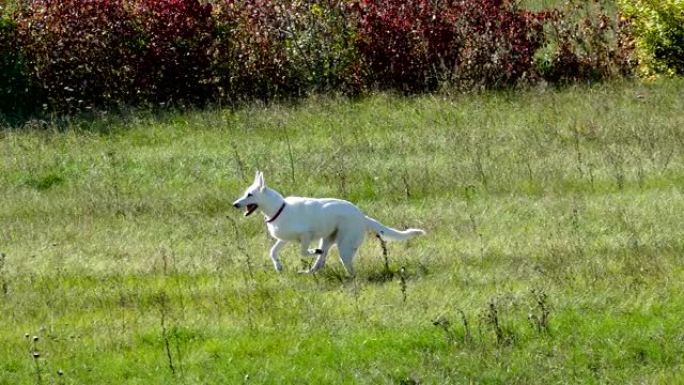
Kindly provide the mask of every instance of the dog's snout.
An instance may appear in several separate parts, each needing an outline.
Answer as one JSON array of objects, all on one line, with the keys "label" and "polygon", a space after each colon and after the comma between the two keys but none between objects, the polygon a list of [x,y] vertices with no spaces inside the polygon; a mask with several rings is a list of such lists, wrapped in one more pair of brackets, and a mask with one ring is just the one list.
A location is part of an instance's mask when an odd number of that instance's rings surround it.
[{"label": "dog's snout", "polygon": [[239,208],[240,207],[239,203],[234,203],[233,206],[235,208]]}]

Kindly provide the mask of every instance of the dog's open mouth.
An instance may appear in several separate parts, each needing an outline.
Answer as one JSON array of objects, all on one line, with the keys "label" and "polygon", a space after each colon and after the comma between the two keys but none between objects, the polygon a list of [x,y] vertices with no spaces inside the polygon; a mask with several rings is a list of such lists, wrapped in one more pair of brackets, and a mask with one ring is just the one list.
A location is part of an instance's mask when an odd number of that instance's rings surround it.
[{"label": "dog's open mouth", "polygon": [[258,207],[258,205],[256,204],[248,204],[246,207],[244,216],[248,216],[254,212]]}]

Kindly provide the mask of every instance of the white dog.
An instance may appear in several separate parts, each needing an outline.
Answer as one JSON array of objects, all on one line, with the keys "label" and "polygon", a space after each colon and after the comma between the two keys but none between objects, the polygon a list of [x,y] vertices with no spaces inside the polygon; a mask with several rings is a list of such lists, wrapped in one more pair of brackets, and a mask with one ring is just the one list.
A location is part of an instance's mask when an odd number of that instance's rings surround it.
[{"label": "white dog", "polygon": [[[307,272],[312,273],[323,267],[329,250],[333,244],[337,244],[341,260],[349,275],[354,275],[352,260],[364,238],[367,230],[374,232],[384,240],[404,240],[426,233],[419,229],[411,229],[400,231],[384,226],[377,221],[364,215],[359,208],[347,201],[336,199],[322,199],[299,197],[284,197],[274,190],[267,187],[262,173],[257,171],[254,182],[245,192],[243,196],[234,202],[234,208],[245,208],[245,217],[251,214],[258,208],[265,214],[268,232],[277,240],[269,252],[276,271],[280,272],[282,267],[278,254],[286,242],[299,242],[302,256],[318,256],[314,264]],[[309,249],[310,243],[315,240],[319,240],[318,249]]]}]

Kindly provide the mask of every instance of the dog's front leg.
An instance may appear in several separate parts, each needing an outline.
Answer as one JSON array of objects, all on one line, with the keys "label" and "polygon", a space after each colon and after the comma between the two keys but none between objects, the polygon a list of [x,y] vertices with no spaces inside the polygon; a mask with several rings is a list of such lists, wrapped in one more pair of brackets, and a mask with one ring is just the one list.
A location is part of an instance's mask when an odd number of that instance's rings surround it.
[{"label": "dog's front leg", "polygon": [[300,238],[300,254],[304,257],[309,257],[318,255],[319,253],[317,249],[309,249],[310,244],[312,240],[311,237],[305,236],[304,236]]},{"label": "dog's front leg", "polygon": [[274,245],[272,247],[270,251],[270,258],[272,259],[275,269],[278,273],[282,271],[282,266],[278,255],[280,251],[285,244],[286,242],[282,240],[278,239]]}]

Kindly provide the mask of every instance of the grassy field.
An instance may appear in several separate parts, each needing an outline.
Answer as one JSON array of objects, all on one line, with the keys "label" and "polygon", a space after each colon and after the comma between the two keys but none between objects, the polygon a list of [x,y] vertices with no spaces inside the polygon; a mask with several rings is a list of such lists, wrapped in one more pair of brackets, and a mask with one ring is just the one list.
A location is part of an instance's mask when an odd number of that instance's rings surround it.
[{"label": "grassy field", "polygon": [[[684,80],[671,80],[651,84],[621,83],[588,87],[474,95],[403,97],[379,95],[357,101],[316,97],[293,106],[279,105],[160,114],[137,112],[87,121],[29,122],[25,128],[0,130],[0,384],[443,384],[684,383],[684,217]],[[296,274],[306,264],[291,245],[283,253],[284,273],[276,275],[267,254],[271,242],[260,217],[243,218],[230,204],[249,184],[256,169],[264,170],[268,184],[286,195],[337,196],[356,202],[366,213],[393,227],[423,227],[429,234],[405,243],[389,243],[387,267],[378,240],[367,238],[356,260],[357,277],[347,279],[334,249],[327,267],[315,276]]]}]

